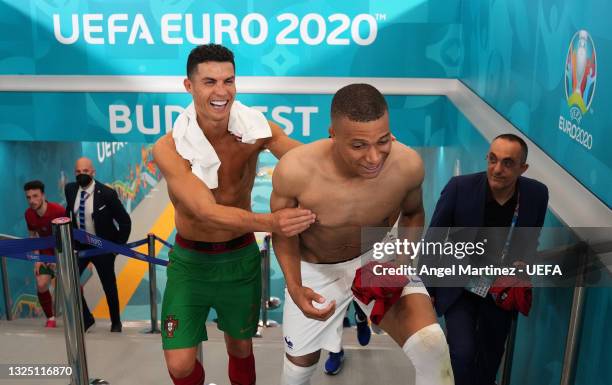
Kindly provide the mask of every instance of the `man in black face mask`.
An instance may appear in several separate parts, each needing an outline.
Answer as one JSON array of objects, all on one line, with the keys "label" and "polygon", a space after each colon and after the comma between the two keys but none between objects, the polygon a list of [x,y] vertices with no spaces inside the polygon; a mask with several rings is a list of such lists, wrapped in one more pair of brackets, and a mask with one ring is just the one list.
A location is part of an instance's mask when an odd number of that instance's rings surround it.
[{"label": "man in black face mask", "polygon": [[[77,159],[75,166],[76,182],[68,183],[65,187],[65,192],[67,204],[67,214],[72,218],[73,226],[107,240],[120,244],[126,243],[129,237],[131,229],[131,220],[115,191],[94,179],[95,171],[92,161],[85,157]],[[114,268],[115,254],[104,254],[102,255],[79,259],[79,271],[82,272],[90,262],[94,265],[101,281],[107,300],[112,324],[110,332],[121,332],[122,326],[120,319],[118,293]],[[89,329],[95,321],[83,297],[83,310],[85,330]],[[78,244],[79,249],[87,249],[87,246]]]}]

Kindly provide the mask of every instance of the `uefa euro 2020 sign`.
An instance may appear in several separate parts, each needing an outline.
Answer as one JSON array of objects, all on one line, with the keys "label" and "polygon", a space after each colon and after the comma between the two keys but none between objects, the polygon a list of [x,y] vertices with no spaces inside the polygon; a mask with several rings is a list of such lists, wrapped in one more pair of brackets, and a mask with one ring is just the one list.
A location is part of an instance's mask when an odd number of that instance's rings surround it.
[{"label": "uefa euro 2020 sign", "polygon": [[585,30],[580,30],[573,35],[567,53],[565,67],[565,95],[570,115],[569,120],[560,115],[559,124],[559,128],[571,138],[590,150],[592,148],[593,140],[592,135],[580,126],[583,117],[589,110],[594,97],[597,75],[597,66],[595,46],[589,33]]},{"label": "uefa euro 2020 sign", "polygon": [[584,115],[590,107],[594,95],[597,75],[596,54],[594,45],[591,37],[586,30],[581,30],[574,35],[571,41],[568,51],[565,68],[565,88],[566,98],[571,111],[572,118],[580,112],[580,116]]}]

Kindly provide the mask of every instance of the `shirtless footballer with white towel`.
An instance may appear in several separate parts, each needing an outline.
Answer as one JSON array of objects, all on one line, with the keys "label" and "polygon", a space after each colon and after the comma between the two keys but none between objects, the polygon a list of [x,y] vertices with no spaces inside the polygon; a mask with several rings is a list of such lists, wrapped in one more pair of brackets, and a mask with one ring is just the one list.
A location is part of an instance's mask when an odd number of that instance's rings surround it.
[{"label": "shirtless footballer with white towel", "polygon": [[251,212],[251,196],[259,153],[266,149],[279,158],[286,152],[301,144],[289,138],[278,125],[267,121],[262,113],[236,102],[235,66],[233,53],[225,47],[215,44],[197,46],[191,51],[187,61],[187,77],[184,81],[185,89],[192,95],[193,101],[177,119],[172,132],[160,138],[153,148],[154,160],[167,181],[169,197],[175,209],[176,243],[169,254],[168,277],[162,305],[162,345],[167,366],[173,385],[204,385],[205,370],[196,357],[197,346],[207,338],[205,322],[211,308],[217,310],[217,328],[223,331],[228,355],[228,376],[232,385],[254,385],[256,380],[255,365],[251,338],[257,330],[261,293],[260,254],[253,231],[275,231],[291,236],[307,228],[316,216],[307,210],[294,209],[282,210],[272,214]]},{"label": "shirtless footballer with white towel", "polygon": [[[366,227],[390,227],[400,211],[399,228],[408,228],[406,237],[413,242],[419,239],[424,220],[421,186],[424,174],[422,161],[416,152],[391,139],[387,104],[380,92],[368,84],[353,84],[340,89],[332,100],[330,138],[295,148],[280,159],[273,176],[272,211],[293,207],[306,208],[317,214],[317,222],[298,236],[273,235],[274,249],[286,279],[287,293],[283,316],[283,330],[286,354],[282,377],[282,385],[308,385],[323,348],[336,353],[341,349],[342,318],[355,293],[359,304],[370,318],[389,334],[403,350],[416,369],[415,385],[448,385],[454,383],[446,339],[437,321],[427,292],[418,278],[398,287],[381,288],[361,287],[358,270],[366,258],[361,258],[361,228]],[[368,304],[358,300],[368,294],[381,291],[383,295]]]}]

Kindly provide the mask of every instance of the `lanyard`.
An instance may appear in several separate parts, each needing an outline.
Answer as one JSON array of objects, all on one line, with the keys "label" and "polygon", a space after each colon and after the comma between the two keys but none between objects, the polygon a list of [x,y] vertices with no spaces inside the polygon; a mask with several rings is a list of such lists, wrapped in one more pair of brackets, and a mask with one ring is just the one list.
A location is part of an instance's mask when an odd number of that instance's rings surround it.
[{"label": "lanyard", "polygon": [[520,190],[517,194],[517,200],[512,219],[509,231],[502,251],[501,260],[503,261],[506,257],[509,251],[512,236],[518,220],[519,207],[520,197]]}]

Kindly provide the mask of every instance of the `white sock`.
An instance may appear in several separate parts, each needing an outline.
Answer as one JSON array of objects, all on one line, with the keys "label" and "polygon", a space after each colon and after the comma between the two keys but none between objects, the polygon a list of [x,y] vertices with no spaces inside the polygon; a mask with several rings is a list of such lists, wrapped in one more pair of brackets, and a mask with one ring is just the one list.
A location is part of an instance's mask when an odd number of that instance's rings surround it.
[{"label": "white sock", "polygon": [[423,328],[418,331],[408,338],[402,348],[415,367],[416,377],[415,385],[453,385],[454,381],[448,346],[445,336],[439,324],[436,323]]},{"label": "white sock", "polygon": [[316,369],[318,364],[313,365],[309,367],[301,367],[296,365],[289,360],[285,354],[284,361],[284,365],[281,380],[281,385],[310,385],[310,380]]}]

